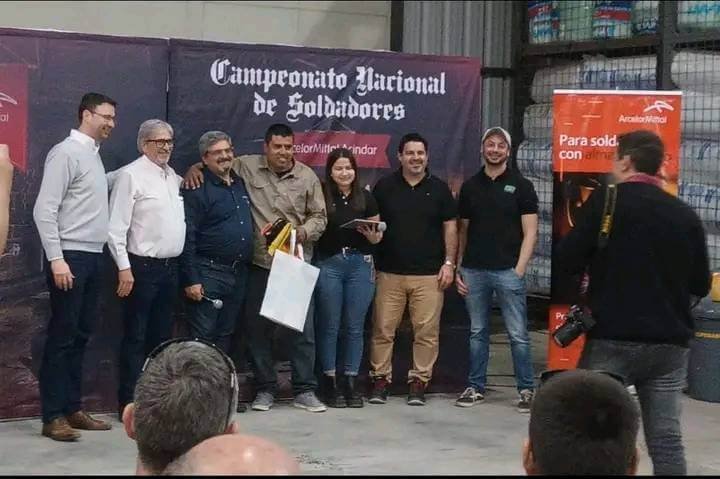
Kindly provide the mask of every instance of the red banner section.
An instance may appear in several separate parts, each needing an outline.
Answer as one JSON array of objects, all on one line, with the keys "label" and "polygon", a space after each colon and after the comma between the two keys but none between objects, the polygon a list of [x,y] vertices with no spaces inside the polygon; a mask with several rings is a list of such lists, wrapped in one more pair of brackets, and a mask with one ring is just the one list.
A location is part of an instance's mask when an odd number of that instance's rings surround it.
[{"label": "red banner section", "polygon": [[364,134],[347,131],[308,131],[295,133],[294,140],[295,158],[309,166],[324,167],[328,155],[333,149],[341,147],[346,148],[353,152],[357,162],[358,168],[391,168],[386,151],[391,138],[389,134]]},{"label": "red banner section", "polygon": [[27,135],[28,113],[28,70],[26,64],[0,64],[0,143],[8,145],[11,161],[15,167],[25,173],[27,166]]},{"label": "red banner section", "polygon": [[[676,195],[678,191],[681,103],[681,93],[664,91],[555,90],[553,100],[553,169],[554,173],[553,244],[557,244],[575,225],[583,205],[594,191],[603,188],[610,180],[613,162],[616,156],[618,135],[640,129],[653,131],[661,137],[665,145],[665,160],[659,173],[665,190]],[[571,304],[578,304],[581,275],[571,276],[553,268],[551,285],[552,297],[549,318],[550,333],[562,324]],[[584,334],[564,349],[557,346],[550,335],[548,350],[548,368],[553,369],[575,369],[584,345]]]}]

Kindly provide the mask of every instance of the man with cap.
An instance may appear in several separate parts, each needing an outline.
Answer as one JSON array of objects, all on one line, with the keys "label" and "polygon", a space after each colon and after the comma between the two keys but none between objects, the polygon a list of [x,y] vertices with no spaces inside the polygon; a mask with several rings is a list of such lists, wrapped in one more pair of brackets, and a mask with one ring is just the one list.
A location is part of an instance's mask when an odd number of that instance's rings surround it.
[{"label": "man with cap", "polygon": [[464,297],[471,322],[469,342],[470,366],[467,388],[456,401],[456,406],[469,407],[484,399],[489,351],[490,313],[493,291],[497,297],[510,340],[514,369],[519,394],[518,411],[529,412],[534,390],[534,380],[527,323],[526,289],[524,275],[537,238],[538,216],[538,199],[532,183],[507,165],[511,149],[511,139],[509,133],[501,127],[492,127],[482,135],[481,153],[485,164],[478,173],[463,183],[459,196],[458,251],[457,291]]}]

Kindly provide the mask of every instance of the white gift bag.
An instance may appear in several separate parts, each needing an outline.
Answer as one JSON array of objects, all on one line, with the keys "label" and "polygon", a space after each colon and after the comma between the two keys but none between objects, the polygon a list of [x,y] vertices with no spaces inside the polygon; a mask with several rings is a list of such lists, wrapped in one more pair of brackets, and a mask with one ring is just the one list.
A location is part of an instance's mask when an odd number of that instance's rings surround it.
[{"label": "white gift bag", "polygon": [[277,250],[274,254],[266,290],[260,312],[263,317],[282,325],[300,332],[303,331],[309,306],[319,274],[319,269],[292,255]]}]

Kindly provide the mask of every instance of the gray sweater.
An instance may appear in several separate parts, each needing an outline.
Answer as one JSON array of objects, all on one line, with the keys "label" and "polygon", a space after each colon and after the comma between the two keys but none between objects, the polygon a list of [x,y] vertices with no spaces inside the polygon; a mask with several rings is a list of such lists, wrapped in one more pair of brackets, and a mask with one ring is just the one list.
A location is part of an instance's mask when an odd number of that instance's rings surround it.
[{"label": "gray sweater", "polygon": [[73,250],[100,253],[107,239],[109,218],[108,205],[108,187],[104,167],[93,139],[73,129],[69,137],[53,147],[47,155],[41,187],[33,211],[34,218],[48,261],[63,258],[63,250]]}]

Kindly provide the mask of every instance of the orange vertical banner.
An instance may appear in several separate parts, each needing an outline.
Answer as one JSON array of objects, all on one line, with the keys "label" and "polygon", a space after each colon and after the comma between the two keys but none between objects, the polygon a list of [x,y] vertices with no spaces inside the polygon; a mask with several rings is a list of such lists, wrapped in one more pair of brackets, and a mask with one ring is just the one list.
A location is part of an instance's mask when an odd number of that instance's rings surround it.
[{"label": "orange vertical banner", "polygon": [[[665,159],[659,173],[666,191],[677,196],[679,167],[681,106],[682,94],[678,91],[568,90],[555,90],[553,98],[553,137],[552,149],[554,178],[553,229],[553,244],[557,244],[574,225],[578,211],[594,190],[601,188],[611,181],[610,174],[617,149],[617,138],[620,134],[640,129],[652,131],[662,138],[665,145]],[[548,327],[551,334],[563,321],[563,316],[579,298],[580,276],[572,277],[552,268],[551,301]],[[550,333],[548,349],[548,369],[571,369],[576,367],[584,342],[584,335],[566,348],[561,348],[554,343]]]}]

